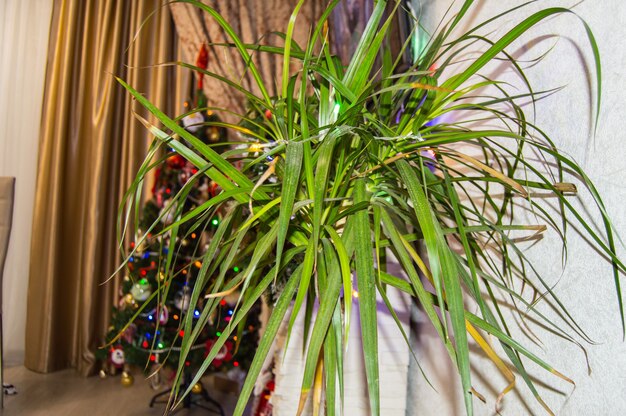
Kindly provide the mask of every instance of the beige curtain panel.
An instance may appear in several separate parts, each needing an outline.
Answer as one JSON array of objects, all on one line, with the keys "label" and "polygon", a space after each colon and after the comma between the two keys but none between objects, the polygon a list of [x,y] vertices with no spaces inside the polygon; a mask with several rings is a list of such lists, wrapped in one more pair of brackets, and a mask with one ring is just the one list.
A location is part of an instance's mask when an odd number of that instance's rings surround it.
[{"label": "beige curtain panel", "polygon": [[149,67],[159,63],[177,60],[177,43],[169,8],[161,6],[160,0],[58,0],[54,4],[42,120],[28,296],[25,363],[28,368],[42,373],[75,366],[83,375],[92,372],[95,366],[94,352],[102,343],[109,324],[111,306],[119,300],[118,288],[114,280],[104,284],[120,261],[116,240],[116,215],[121,196],[130,183],[151,140],[145,129],[133,116],[133,111],[150,119],[115,80],[113,74],[122,77],[161,108],[174,115],[182,110],[182,97],[187,88],[175,67]]},{"label": "beige curtain panel", "polygon": [[[209,46],[209,57],[208,70],[228,78],[260,96],[254,80],[246,70],[246,66],[236,49],[217,45],[232,42],[219,25],[209,14],[189,4],[169,4],[173,16],[186,62],[195,63],[199,48],[204,43]],[[204,2],[219,12],[233,28],[245,43],[253,44],[284,45],[283,39],[273,32],[286,32],[290,16],[299,0],[213,0]],[[204,82],[204,88],[210,106],[217,106],[241,114],[245,114],[247,104],[245,97],[218,80],[208,77]],[[311,30],[326,6],[324,1],[306,1],[301,8],[294,31],[294,41],[301,45],[305,44]],[[251,52],[270,94],[275,94],[280,86],[276,85],[282,75],[282,55]],[[239,123],[239,119],[226,113],[220,113],[220,117],[225,121]]]}]

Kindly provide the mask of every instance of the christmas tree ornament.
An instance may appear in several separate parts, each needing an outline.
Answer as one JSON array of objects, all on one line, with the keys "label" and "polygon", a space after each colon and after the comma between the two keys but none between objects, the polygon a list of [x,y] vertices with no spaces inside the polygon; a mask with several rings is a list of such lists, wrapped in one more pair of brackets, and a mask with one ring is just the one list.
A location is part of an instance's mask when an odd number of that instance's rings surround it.
[{"label": "christmas tree ornament", "polygon": [[210,143],[217,143],[220,139],[220,131],[218,127],[216,126],[211,126],[208,128],[207,135]]},{"label": "christmas tree ornament", "polygon": [[175,219],[178,203],[176,202],[172,203],[171,199],[166,199],[163,203],[163,207],[159,213],[159,217],[160,217],[163,224],[168,225],[172,223]]},{"label": "christmas tree ornament", "polygon": [[169,313],[168,309],[166,305],[162,305],[159,309],[159,315],[158,313],[159,319],[159,324],[164,325],[168,322],[169,318]]},{"label": "christmas tree ornament", "polygon": [[178,154],[174,153],[167,158],[167,164],[170,168],[178,170],[183,168],[186,164],[186,159],[182,156]]},{"label": "christmas tree ornament", "polygon": [[201,383],[199,382],[193,385],[191,392],[195,394],[198,394],[202,393],[203,389],[203,387]]},{"label": "christmas tree ornament", "polygon": [[123,333],[122,335],[122,339],[128,343],[132,343],[132,341],[137,331],[137,327],[135,323],[131,323],[126,329]]},{"label": "christmas tree ornament", "polygon": [[132,294],[128,293],[125,295],[124,295],[120,302],[120,306],[123,308],[129,306],[131,306],[135,301]]},{"label": "christmas tree ornament", "polygon": [[182,119],[183,127],[190,132],[195,134],[202,128],[204,121],[203,115],[199,112],[195,112],[186,116]]},{"label": "christmas tree ornament", "polygon": [[125,355],[124,351],[120,345],[117,346],[112,348],[111,347],[110,356],[110,362],[115,366],[119,368],[123,367],[125,363]]},{"label": "christmas tree ornament", "polygon": [[185,286],[184,288],[176,293],[174,299],[174,303],[175,307],[182,311],[186,311],[188,309],[191,297],[189,286]]},{"label": "christmas tree ornament", "polygon": [[147,279],[142,279],[137,282],[131,287],[130,293],[135,300],[142,302],[148,299],[152,292],[151,287]]},{"label": "christmas tree ornament", "polygon": [[139,229],[135,237],[135,241],[139,242],[139,243],[136,247],[136,252],[138,253],[142,253],[147,250],[148,246],[149,246],[148,239],[151,236],[149,235],[147,236],[148,238],[143,238],[143,233],[141,229]]},{"label": "christmas tree ornament", "polygon": [[[233,357],[232,353],[234,345],[229,339],[222,346],[211,363],[212,367],[219,368],[223,365],[222,364],[232,361]],[[205,345],[205,358],[209,354],[215,343],[218,339],[209,339]],[[216,335],[219,337],[222,334],[218,332]]]},{"label": "christmas tree ornament", "polygon": [[134,381],[134,377],[128,372],[123,370],[120,381],[122,386],[127,387],[129,387],[133,385]]}]

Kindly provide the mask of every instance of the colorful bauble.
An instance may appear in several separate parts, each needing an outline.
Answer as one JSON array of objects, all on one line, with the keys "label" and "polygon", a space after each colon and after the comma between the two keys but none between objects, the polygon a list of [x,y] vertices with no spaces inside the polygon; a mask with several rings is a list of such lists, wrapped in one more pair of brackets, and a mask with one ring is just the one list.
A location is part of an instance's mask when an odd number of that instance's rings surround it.
[{"label": "colorful bauble", "polygon": [[122,386],[127,387],[129,387],[133,385],[134,381],[134,377],[128,372],[123,370],[120,381]]},{"label": "colorful bauble", "polygon": [[202,126],[204,122],[204,118],[201,112],[194,112],[184,117],[182,120],[183,125],[185,129],[192,133],[198,132]]},{"label": "colorful bauble", "polygon": [[123,310],[124,309],[129,306],[131,306],[134,301],[134,300],[131,294],[129,293],[120,298],[118,307]]},{"label": "colorful bauble", "polygon": [[166,199],[168,200],[163,201],[163,207],[159,214],[161,220],[164,224],[168,225],[174,222],[178,205],[177,202],[171,203],[171,199]]},{"label": "colorful bauble", "polygon": [[137,282],[131,287],[130,292],[133,298],[138,301],[142,302],[146,300],[151,296],[152,290],[150,285],[146,279],[142,279]]},{"label": "colorful bauble", "polygon": [[201,383],[199,382],[193,385],[191,392],[195,394],[199,394],[202,393],[203,387]]},{"label": "colorful bauble", "polygon": [[191,296],[189,287],[185,286],[184,288],[176,293],[174,299],[174,303],[175,307],[182,311],[186,311],[189,307]]},{"label": "colorful bauble", "polygon": [[158,312],[158,316],[159,324],[164,325],[168,322],[169,318],[169,311],[167,307],[168,306],[162,305],[161,307],[155,308],[143,316],[147,316],[150,321],[154,320],[157,316],[157,310]]},{"label": "colorful bauble", "polygon": [[218,127],[216,126],[210,126],[207,130],[207,134],[209,142],[212,143],[217,143],[220,139],[220,131]]},{"label": "colorful bauble", "polygon": [[[233,357],[232,353],[234,345],[229,339],[224,344],[220,349],[211,363],[215,368],[219,368],[223,363],[231,361]],[[218,339],[209,339],[205,345],[205,358],[209,354],[215,343]]]},{"label": "colorful bauble", "polygon": [[118,346],[111,348],[110,355],[110,360],[113,365],[119,368],[123,367],[123,366],[125,362],[125,355],[123,350],[121,346]]},{"label": "colorful bauble", "polygon": [[172,169],[177,169],[175,170],[181,169],[185,166],[186,162],[185,158],[178,154],[173,154],[167,158],[167,165]]},{"label": "colorful bauble", "polygon": [[122,335],[122,339],[128,343],[131,343],[137,331],[137,327],[135,323],[131,323],[124,331]]}]

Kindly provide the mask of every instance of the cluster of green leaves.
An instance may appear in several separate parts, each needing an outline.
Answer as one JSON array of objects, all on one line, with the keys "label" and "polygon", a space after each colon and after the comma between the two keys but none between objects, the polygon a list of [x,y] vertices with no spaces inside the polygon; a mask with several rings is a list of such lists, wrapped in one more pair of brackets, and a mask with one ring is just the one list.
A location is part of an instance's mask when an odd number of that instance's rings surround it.
[{"label": "cluster of green leaves", "polygon": [[[219,124],[243,134],[242,141],[222,155],[192,136],[123,80],[118,81],[165,126],[147,125],[158,142],[176,150],[224,190],[165,230],[169,232],[199,216],[228,205],[228,210],[209,245],[192,295],[192,306],[207,296],[201,319],[180,324],[186,335],[181,352],[183,359],[222,296],[237,290],[242,294],[234,315],[190,386],[197,381],[225,341],[296,256],[303,259],[284,284],[272,310],[234,414],[241,415],[281,323],[287,319],[290,331],[298,314],[307,314],[306,354],[300,405],[301,412],[308,397],[324,394],[326,415],[341,413],[344,389],[343,367],[351,316],[353,286],[358,288],[360,323],[371,414],[380,415],[377,316],[377,295],[397,317],[385,291],[392,286],[414,297],[435,329],[459,373],[468,414],[473,414],[469,340],[470,336],[510,381],[503,394],[514,386],[513,368],[548,411],[524,366],[530,361],[561,377],[556,370],[513,339],[497,294],[507,295],[519,315],[532,315],[559,335],[573,340],[570,331],[585,336],[547,283],[535,271],[512,233],[543,231],[543,226],[518,224],[512,214],[515,206],[534,211],[565,239],[567,224],[573,221],[614,265],[617,294],[621,300],[618,274],[625,266],[615,255],[612,229],[599,195],[581,168],[554,147],[548,136],[530,122],[520,102],[538,100],[545,92],[508,93],[504,84],[479,73],[493,59],[507,59],[526,81],[523,71],[505,49],[529,29],[548,17],[571,11],[560,8],[545,9],[529,16],[496,40],[480,35],[480,29],[519,9],[512,9],[452,38],[474,2],[466,0],[453,18],[432,36],[424,52],[409,69],[399,70],[402,51],[394,57],[386,46],[388,33],[399,3],[378,0],[347,68],[330,52],[327,20],[339,0],[334,0],[322,14],[306,45],[297,45],[292,37],[302,0],[297,4],[283,37],[284,46],[246,45],[217,11],[196,0],[180,0],[198,7],[222,27],[233,43],[213,46],[234,48],[240,54],[260,94],[254,94],[224,76],[182,64],[229,84],[234,93],[243,94],[265,119],[240,116],[246,126]],[[602,235],[590,226],[566,197],[565,170],[576,173],[596,201],[606,227]],[[278,95],[272,98],[251,57],[252,53],[282,54],[284,65]],[[557,307],[565,325],[552,322],[518,291],[514,282],[522,282]],[[557,215],[532,199],[533,191],[550,192],[561,207]],[[386,271],[386,250],[393,252],[407,277],[393,276]],[[245,268],[229,279],[224,278],[236,259],[244,254],[250,259]],[[460,56],[479,44],[487,47],[458,71]],[[138,195],[149,166],[150,154],[128,195]],[[506,364],[480,334],[496,337],[508,359]],[[598,52],[591,30],[587,31],[597,66],[598,107],[600,99],[600,70]],[[447,123],[436,121],[445,113],[472,115]],[[241,254],[241,244],[251,232],[256,236]],[[425,254],[416,249],[417,240],[424,241]],[[189,391],[176,391],[171,404]],[[542,158],[525,158],[529,150]],[[174,198],[185,198],[184,190]]]}]

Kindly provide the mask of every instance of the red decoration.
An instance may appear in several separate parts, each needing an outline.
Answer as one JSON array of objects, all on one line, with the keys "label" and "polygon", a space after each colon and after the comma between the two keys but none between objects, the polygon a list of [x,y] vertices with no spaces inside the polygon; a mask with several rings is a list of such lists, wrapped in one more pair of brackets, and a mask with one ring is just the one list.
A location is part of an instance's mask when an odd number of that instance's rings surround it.
[{"label": "red decoration", "polygon": [[117,368],[122,368],[125,362],[125,356],[124,351],[120,344],[116,346],[111,348],[110,351],[109,360],[113,366],[114,365]]},{"label": "red decoration", "polygon": [[155,194],[156,188],[160,178],[161,174],[161,167],[158,167],[155,171],[154,185],[151,191],[154,195]]},{"label": "red decoration", "polygon": [[214,197],[219,194],[220,190],[220,188],[218,184],[216,182],[212,181],[211,182],[209,186],[209,193],[211,197]]},{"label": "red decoration", "polygon": [[267,382],[263,391],[260,396],[258,404],[254,413],[254,416],[271,416],[273,413],[273,407],[270,401],[272,395],[275,389],[275,383],[273,378]]},{"label": "red decoration", "polygon": [[167,158],[167,164],[170,168],[175,169],[181,169],[185,166],[186,162],[185,158],[178,154],[173,154]]},{"label": "red decoration", "polygon": [[[205,44],[202,44],[201,48],[200,48],[196,62],[196,66],[202,70],[206,70],[208,66],[208,51]],[[198,89],[202,90],[203,86],[203,79],[204,75],[201,71],[197,71],[198,79]]]},{"label": "red decoration", "polygon": [[[234,346],[232,342],[229,340],[224,343],[213,360],[212,365],[218,369],[224,362],[229,362],[233,359],[232,351]],[[205,359],[210,352],[217,339],[209,339],[205,345]]]},{"label": "red decoration", "polygon": [[265,117],[269,120],[271,120],[272,116],[272,113],[270,109],[267,109],[265,112]]},{"label": "red decoration", "polygon": [[122,338],[122,339],[128,343],[131,343],[135,335],[137,330],[137,326],[133,323],[134,324],[129,325],[123,333]]}]

